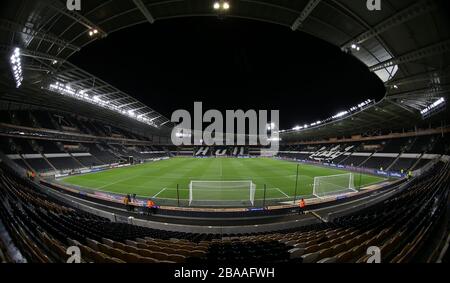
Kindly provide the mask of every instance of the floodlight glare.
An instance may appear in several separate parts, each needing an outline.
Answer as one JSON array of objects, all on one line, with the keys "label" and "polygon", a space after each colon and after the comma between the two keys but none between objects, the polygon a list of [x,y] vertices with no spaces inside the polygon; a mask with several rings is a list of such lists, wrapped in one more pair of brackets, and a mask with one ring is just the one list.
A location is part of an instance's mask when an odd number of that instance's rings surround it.
[{"label": "floodlight glare", "polygon": [[16,84],[16,88],[19,88],[22,84],[23,79],[22,72],[21,60],[20,57],[21,53],[19,48],[15,48],[10,58],[11,67],[13,76],[15,80]]},{"label": "floodlight glare", "polygon": [[230,7],[229,3],[228,2],[224,2],[222,7],[223,7],[224,10],[228,10]]},{"label": "floodlight glare", "polygon": [[[116,106],[109,103],[109,101],[102,100],[99,96],[95,96],[91,97],[87,92],[89,91],[82,89],[77,89],[72,88],[68,83],[67,85],[59,82],[54,83],[49,85],[48,90],[57,93],[90,103],[122,114],[132,118],[141,122],[157,128],[158,126],[157,124],[141,115],[137,115],[133,109],[127,111],[123,110]],[[18,83],[18,87],[22,84]]]},{"label": "floodlight glare", "polygon": [[220,3],[219,2],[215,2],[213,6],[213,7],[215,10],[219,10],[220,8]]}]

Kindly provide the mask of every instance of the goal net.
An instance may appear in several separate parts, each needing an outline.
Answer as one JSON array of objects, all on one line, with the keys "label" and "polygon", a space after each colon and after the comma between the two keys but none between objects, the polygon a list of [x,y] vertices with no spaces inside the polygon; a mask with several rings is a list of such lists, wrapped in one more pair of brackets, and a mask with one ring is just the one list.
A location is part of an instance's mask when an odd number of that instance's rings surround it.
[{"label": "goal net", "polygon": [[208,181],[192,180],[189,185],[189,206],[243,206],[254,205],[256,186],[252,181]]},{"label": "goal net", "polygon": [[313,191],[313,195],[319,198],[344,194],[354,192],[356,192],[354,185],[354,173],[347,173],[345,174],[315,177],[314,180]]}]

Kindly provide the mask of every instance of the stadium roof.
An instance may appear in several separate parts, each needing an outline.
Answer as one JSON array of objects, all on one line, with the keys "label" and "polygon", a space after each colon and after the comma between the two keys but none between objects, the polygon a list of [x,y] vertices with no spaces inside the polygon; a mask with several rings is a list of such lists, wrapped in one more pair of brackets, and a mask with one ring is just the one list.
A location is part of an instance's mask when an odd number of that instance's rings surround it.
[{"label": "stadium roof", "polygon": [[[145,117],[150,126],[171,128],[172,124],[163,116],[126,94],[66,61],[73,54],[85,46],[114,32],[134,25],[179,17],[202,16],[236,17],[263,21],[281,25],[296,31],[309,33],[341,48],[357,57],[385,82],[387,93],[384,100],[364,110],[331,122],[313,128],[315,133],[325,137],[338,130],[349,134],[394,126],[414,125],[423,118],[420,112],[449,94],[450,28],[449,19],[446,15],[447,1],[382,0],[381,11],[368,11],[366,1],[334,0],[229,0],[231,8],[224,13],[213,9],[214,1],[194,0],[185,1],[149,0],[112,0],[106,1],[96,0],[82,1],[82,11],[69,11],[64,0],[33,1],[15,0],[2,4],[0,27],[0,49],[8,53],[19,47],[24,55],[24,87],[34,87],[48,93],[51,85],[57,82],[88,94],[91,100],[95,97],[104,99],[133,116]],[[309,128],[305,130],[284,132],[283,138],[308,138],[313,130]]]}]

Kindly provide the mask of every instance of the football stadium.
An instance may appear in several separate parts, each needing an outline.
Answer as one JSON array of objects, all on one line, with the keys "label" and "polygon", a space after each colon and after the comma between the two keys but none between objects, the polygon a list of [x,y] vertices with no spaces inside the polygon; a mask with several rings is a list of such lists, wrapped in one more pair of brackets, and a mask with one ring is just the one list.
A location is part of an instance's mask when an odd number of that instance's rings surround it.
[{"label": "football stadium", "polygon": [[[164,264],[175,270],[171,277],[190,277],[171,266],[239,265],[229,277],[265,277],[247,270],[244,266],[315,263],[442,263],[449,262],[450,228],[450,128],[447,104],[450,91],[450,4],[443,0],[282,0],[73,0],[2,0],[0,12],[0,146],[0,261],[6,263],[133,263]],[[222,275],[210,273],[207,279],[217,279]]]}]

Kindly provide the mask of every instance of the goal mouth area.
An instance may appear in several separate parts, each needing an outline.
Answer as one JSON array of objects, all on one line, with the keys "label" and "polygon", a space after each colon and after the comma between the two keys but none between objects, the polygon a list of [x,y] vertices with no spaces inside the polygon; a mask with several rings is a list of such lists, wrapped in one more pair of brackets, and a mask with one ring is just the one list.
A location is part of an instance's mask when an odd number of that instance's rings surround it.
[{"label": "goal mouth area", "polygon": [[189,184],[189,206],[253,206],[255,200],[256,184],[251,180],[191,180]]},{"label": "goal mouth area", "polygon": [[313,190],[313,195],[318,198],[323,198],[334,197],[348,194],[357,192],[354,185],[354,173],[345,173],[343,174],[332,175],[324,176],[314,177]]}]

